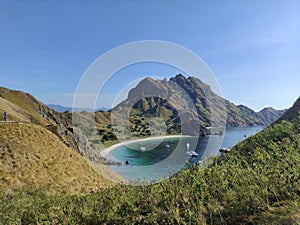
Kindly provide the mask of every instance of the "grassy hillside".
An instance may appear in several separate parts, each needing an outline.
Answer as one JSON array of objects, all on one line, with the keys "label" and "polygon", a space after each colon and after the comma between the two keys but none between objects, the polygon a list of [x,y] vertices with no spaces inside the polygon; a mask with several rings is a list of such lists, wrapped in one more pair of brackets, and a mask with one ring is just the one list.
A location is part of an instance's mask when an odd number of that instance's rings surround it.
[{"label": "grassy hillside", "polygon": [[31,117],[29,113],[12,103],[5,99],[1,98],[0,99],[0,121],[2,121],[4,120],[3,116],[4,112],[7,112],[9,116],[8,119],[8,120],[13,121],[31,122],[30,118]]},{"label": "grassy hillside", "polygon": [[[90,144],[82,141],[83,140],[86,138],[84,134],[79,132],[74,132],[72,124],[72,113],[68,112],[64,113],[59,113],[39,101],[30,94],[19,91],[11,90],[1,87],[0,88],[0,121],[4,120],[3,119],[3,113],[6,112],[8,113],[8,120],[15,122],[23,122],[30,123],[42,126],[53,132],[60,140],[64,144],[88,159],[92,161],[99,162],[106,162],[106,160],[96,151],[96,147],[92,146],[95,143],[91,142]],[[84,119],[83,123],[89,128],[90,128],[88,121]],[[94,115],[88,113],[87,118],[88,118]],[[97,135],[96,138],[100,138]],[[75,141],[80,139],[81,141]],[[94,141],[93,139],[90,141]]]},{"label": "grassy hillside", "polygon": [[[48,117],[44,116],[44,118],[42,115],[43,111],[47,111],[50,109],[29,94],[21,91],[10,90],[2,87],[0,87],[0,99],[9,101],[11,105],[14,105],[14,109],[15,108],[19,109],[14,111],[8,110],[9,115],[10,115],[14,116],[10,119],[15,119],[22,122],[25,120],[18,120],[21,119],[13,115],[16,114],[14,113],[18,113],[20,115],[24,115],[33,123],[46,126],[46,125],[55,123],[53,120]],[[3,110],[2,106],[0,110]]]},{"label": "grassy hillside", "polygon": [[52,193],[59,193],[63,192],[70,193],[85,193],[91,191],[97,190],[102,187],[107,187],[111,183],[99,176],[80,155],[67,147],[52,133],[46,129],[36,125],[28,124],[5,123],[0,125],[0,190],[7,192],[17,189],[24,186],[30,186],[36,188],[41,188]]},{"label": "grassy hillside", "polygon": [[283,120],[286,120],[291,121],[295,123],[300,120],[300,113],[299,115],[300,107],[300,98],[298,98],[295,102],[292,108],[291,108],[287,110],[286,111],[279,119],[277,122],[279,122]]},{"label": "grassy hillside", "polygon": [[77,196],[60,195],[54,196],[49,196],[40,191],[22,191],[6,195],[0,195],[0,220],[5,224],[295,224],[300,223],[300,145],[299,108],[293,107],[291,111],[296,112],[293,117],[270,126],[258,134],[247,139],[233,148],[227,156],[212,159],[210,163],[201,167],[193,166],[168,180],[154,185],[136,187],[124,186],[119,185],[110,189],[105,189],[89,195]]}]

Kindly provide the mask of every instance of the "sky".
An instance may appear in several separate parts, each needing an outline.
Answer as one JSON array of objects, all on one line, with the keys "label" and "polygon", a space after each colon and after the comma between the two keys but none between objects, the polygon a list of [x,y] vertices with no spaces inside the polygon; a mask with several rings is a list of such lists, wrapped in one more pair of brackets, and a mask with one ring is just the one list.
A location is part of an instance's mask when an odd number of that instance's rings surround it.
[{"label": "sky", "polygon": [[[110,50],[126,43],[144,40],[161,40],[175,43],[190,50],[199,56],[213,72],[225,98],[236,104],[243,104],[257,111],[269,106],[279,109],[290,107],[300,94],[300,0],[246,0],[210,1],[188,0],[184,1],[174,0],[153,0],[149,1],[131,0],[102,0],[98,1],[68,0],[27,0],[0,0],[0,86],[29,92],[43,102],[71,106],[77,86],[85,72],[94,61]],[[177,68],[157,63],[141,63],[122,69],[111,77],[100,92],[98,106],[110,107],[117,94],[129,84],[146,76],[171,77],[180,72]]]}]

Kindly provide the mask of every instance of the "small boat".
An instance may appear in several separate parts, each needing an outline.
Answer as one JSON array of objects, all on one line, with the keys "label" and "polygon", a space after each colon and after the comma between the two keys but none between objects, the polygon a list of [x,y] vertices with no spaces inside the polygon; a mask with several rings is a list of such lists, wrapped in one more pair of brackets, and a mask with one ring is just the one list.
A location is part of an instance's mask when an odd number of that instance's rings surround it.
[{"label": "small boat", "polygon": [[186,145],[187,149],[187,152],[186,152],[189,156],[193,157],[197,157],[199,154],[194,151],[190,150],[192,151],[188,150],[190,149],[190,145],[188,142]]},{"label": "small boat", "polygon": [[146,149],[146,148],[142,146],[140,149],[141,151],[145,151]]},{"label": "small boat", "polygon": [[199,154],[194,151],[189,151],[185,152],[190,156],[193,157],[197,157]]}]

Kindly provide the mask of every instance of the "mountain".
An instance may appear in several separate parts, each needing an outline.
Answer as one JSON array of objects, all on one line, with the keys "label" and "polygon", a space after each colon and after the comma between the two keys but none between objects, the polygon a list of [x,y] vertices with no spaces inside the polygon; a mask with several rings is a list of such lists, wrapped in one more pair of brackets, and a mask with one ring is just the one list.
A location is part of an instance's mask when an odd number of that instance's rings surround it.
[{"label": "mountain", "polygon": [[[46,127],[58,136],[62,142],[90,160],[95,161],[109,163],[96,151],[103,148],[103,144],[107,146],[114,144],[118,140],[124,140],[132,137],[144,137],[152,135],[180,134],[193,135],[203,135],[210,134],[211,131],[206,128],[212,126],[244,126],[267,125],[273,122],[279,117],[282,112],[269,108],[263,110],[257,113],[245,106],[241,105],[237,106],[215,94],[208,85],[194,77],[185,77],[180,74],[170,79],[156,80],[148,77],[144,79],[134,88],[129,91],[127,99],[111,110],[91,112],[86,111],[76,112],[65,111],[64,113],[58,112],[39,101],[29,94],[4,88],[0,88],[0,114],[7,110],[10,119],[22,122],[29,122]],[[57,107],[57,110],[62,111],[70,109],[52,105],[53,108]]]},{"label": "mountain", "polygon": [[[161,80],[154,80],[151,78],[146,78],[139,83],[135,88],[131,89],[126,100],[115,107],[112,111],[112,113],[117,115],[116,117],[120,120],[126,120],[126,115],[130,113],[131,121],[135,126],[138,125],[134,121],[138,122],[142,120],[142,117],[146,118],[146,123],[144,127],[145,129],[151,119],[159,117],[165,121],[166,125],[167,133],[179,133],[191,135],[200,135],[206,133],[205,125],[209,125],[208,112],[205,107],[195,108],[191,98],[189,98],[182,88],[183,84],[180,83],[179,78],[177,75],[178,80],[174,81],[172,77],[169,81],[167,79]],[[201,106],[206,104],[205,98],[199,98],[199,103]],[[190,87],[190,91],[202,91],[202,89],[197,89]],[[147,133],[147,131],[143,130],[139,133]],[[160,126],[160,121],[154,126]],[[203,84],[203,88],[209,88]],[[196,95],[198,93],[190,93]],[[125,114],[125,118],[121,117]],[[185,126],[187,129],[184,130]]]},{"label": "mountain", "polygon": [[286,110],[277,110],[271,107],[268,107],[263,109],[257,113],[257,117],[265,124],[270,124],[277,120],[285,111]]},{"label": "mountain", "polygon": [[106,111],[110,110],[110,109],[105,107],[101,107],[96,109],[86,108],[76,108],[68,107],[60,105],[54,104],[47,104],[47,106],[57,111],[57,112],[61,112],[61,113],[69,111],[78,112],[86,111],[89,112]]},{"label": "mountain", "polygon": [[[144,79],[134,88],[129,93],[127,99],[115,107],[112,111],[117,114],[118,119],[122,120],[120,115],[125,114],[130,114],[131,122],[133,127],[137,125],[137,121],[140,123],[142,117],[148,118],[148,121],[152,117],[161,117],[166,123],[167,128],[167,133],[178,133],[184,124],[188,124],[187,127],[194,127],[189,125],[193,124],[199,124],[200,128],[198,131],[194,130],[184,131],[188,134],[205,134],[208,132],[204,127],[215,126],[244,126],[267,125],[275,121],[284,112],[280,110],[269,108],[264,109],[258,113],[247,107],[242,105],[237,106],[227,100],[222,98],[214,93],[209,86],[198,79],[194,77],[185,77],[180,74],[169,79],[159,80],[154,80],[148,77]],[[145,134],[147,130],[141,130],[140,133]]]},{"label": "mountain", "polygon": [[47,104],[47,106],[57,111],[57,112],[61,112],[72,111],[72,107],[68,107],[55,104]]}]

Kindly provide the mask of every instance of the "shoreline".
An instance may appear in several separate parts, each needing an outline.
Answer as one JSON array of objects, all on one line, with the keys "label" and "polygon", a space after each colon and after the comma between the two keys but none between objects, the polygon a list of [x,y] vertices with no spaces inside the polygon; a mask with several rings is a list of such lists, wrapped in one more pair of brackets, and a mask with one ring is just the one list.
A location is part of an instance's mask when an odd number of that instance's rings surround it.
[{"label": "shoreline", "polygon": [[100,151],[100,154],[104,157],[105,157],[112,151],[121,146],[138,142],[145,141],[160,139],[174,138],[179,137],[191,137],[193,136],[185,135],[166,135],[164,136],[157,136],[144,138],[131,140],[126,141],[115,144],[111,146]]}]

